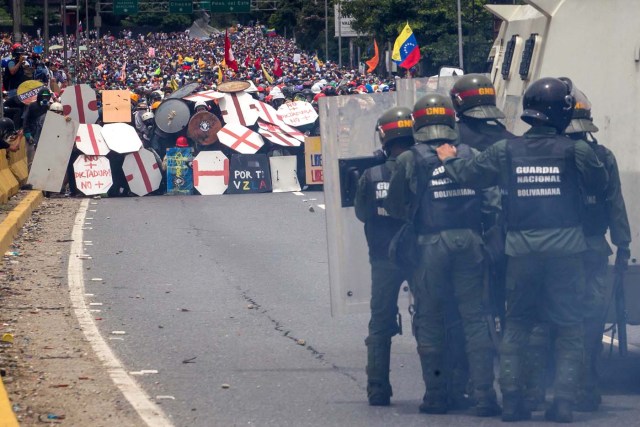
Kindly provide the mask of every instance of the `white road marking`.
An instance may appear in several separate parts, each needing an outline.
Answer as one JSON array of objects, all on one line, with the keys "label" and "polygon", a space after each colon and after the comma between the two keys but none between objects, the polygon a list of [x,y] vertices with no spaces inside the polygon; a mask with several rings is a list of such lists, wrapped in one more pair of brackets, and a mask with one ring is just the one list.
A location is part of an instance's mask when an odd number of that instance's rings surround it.
[{"label": "white road marking", "polygon": [[293,192],[291,193],[297,196],[304,196],[304,193],[300,192]]},{"label": "white road marking", "polygon": [[114,383],[120,390],[144,422],[150,427],[173,427],[173,425],[158,405],[154,403],[139,385],[125,370],[122,364],[112,351],[101,335],[92,316],[87,308],[84,298],[85,289],[82,262],[78,256],[82,253],[83,232],[82,227],[89,203],[86,198],[81,204],[75,219],[75,224],[73,228],[71,249],[68,262],[68,279],[70,291],[70,297],[75,315],[84,334],[97,356],[102,362]]},{"label": "white road marking", "polygon": [[324,204],[318,204],[317,206],[322,209],[325,210],[326,208]]}]

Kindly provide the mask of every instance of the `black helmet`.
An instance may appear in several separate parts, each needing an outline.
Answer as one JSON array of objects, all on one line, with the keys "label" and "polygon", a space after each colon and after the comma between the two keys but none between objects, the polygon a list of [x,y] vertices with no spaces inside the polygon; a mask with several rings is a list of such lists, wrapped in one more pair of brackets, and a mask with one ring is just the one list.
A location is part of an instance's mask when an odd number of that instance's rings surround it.
[{"label": "black helmet", "polygon": [[6,117],[2,117],[4,118],[0,118],[0,140],[5,141],[11,138],[16,132],[14,122],[10,119]]},{"label": "black helmet", "polygon": [[47,88],[46,87],[41,89],[38,93],[37,98],[37,103],[42,106],[47,106],[52,96],[51,91]]},{"label": "black helmet", "polygon": [[393,107],[382,114],[378,119],[376,126],[383,148],[386,148],[391,143],[401,138],[409,140],[409,142],[413,142],[413,134],[412,129],[413,121],[411,111],[409,108],[403,107]]},{"label": "black helmet", "polygon": [[440,140],[455,141],[458,137],[455,122],[455,112],[450,98],[436,93],[431,93],[419,99],[414,106],[412,116],[414,120],[413,131],[414,129],[414,139],[419,142],[430,142]]},{"label": "black helmet", "polygon": [[552,126],[561,134],[566,128],[571,120],[574,108],[574,101],[569,83],[556,78],[541,78],[530,85],[525,92],[523,99],[523,112],[521,117],[523,121],[533,126],[540,125]]},{"label": "black helmet", "polygon": [[451,99],[458,114],[478,119],[501,119],[505,117],[503,113],[496,106],[496,98],[495,89],[489,78],[480,74],[469,74],[461,77],[456,81],[450,92]]},{"label": "black helmet", "polygon": [[574,98],[574,108],[571,121],[565,131],[566,134],[570,134],[590,132],[598,132],[598,127],[593,124],[593,120],[591,114],[591,104],[586,95],[576,87],[572,83],[568,78],[561,78],[559,79],[569,84],[572,89],[572,95]]}]

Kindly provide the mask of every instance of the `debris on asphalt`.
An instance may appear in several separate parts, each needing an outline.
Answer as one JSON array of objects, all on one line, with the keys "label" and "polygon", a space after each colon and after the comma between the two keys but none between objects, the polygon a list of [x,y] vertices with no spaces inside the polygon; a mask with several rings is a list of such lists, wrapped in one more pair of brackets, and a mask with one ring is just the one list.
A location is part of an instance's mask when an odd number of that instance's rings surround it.
[{"label": "debris on asphalt", "polygon": [[181,362],[184,364],[192,363],[195,363],[195,358],[196,360],[197,356],[194,356],[194,357],[186,359],[185,359]]},{"label": "debris on asphalt", "polygon": [[230,385],[226,383],[223,383],[221,386],[222,389],[229,389],[230,387]]}]

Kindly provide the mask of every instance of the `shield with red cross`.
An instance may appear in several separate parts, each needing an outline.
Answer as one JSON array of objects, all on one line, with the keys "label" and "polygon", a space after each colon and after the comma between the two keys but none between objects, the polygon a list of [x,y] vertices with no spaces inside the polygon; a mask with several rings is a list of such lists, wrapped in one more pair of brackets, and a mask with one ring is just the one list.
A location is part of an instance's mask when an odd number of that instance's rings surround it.
[{"label": "shield with red cross", "polygon": [[89,196],[92,195],[104,194],[109,190],[113,183],[111,169],[109,161],[105,156],[98,156],[80,155],[73,164],[75,182],[78,189],[84,194]]},{"label": "shield with red cross", "polygon": [[193,169],[193,174],[194,186],[201,195],[220,195],[225,192],[229,184],[229,160],[221,151],[201,151],[195,158],[192,163]]},{"label": "shield with red cross", "polygon": [[126,123],[111,123],[103,126],[102,131],[102,135],[109,148],[114,151],[122,154],[135,152],[142,148],[142,143],[135,129],[130,125]]},{"label": "shield with red cross", "polygon": [[143,148],[138,151],[127,155],[124,160],[122,168],[131,191],[138,196],[143,196],[159,188],[162,178],[162,173],[154,155],[148,150]]},{"label": "shield with red cross", "polygon": [[242,92],[236,93],[227,93],[219,100],[219,104],[223,119],[225,123],[230,123],[239,124],[245,126],[251,126],[255,124],[259,116],[258,109],[253,98],[249,94]]},{"label": "shield with red cross", "polygon": [[224,93],[218,92],[214,90],[207,90],[209,91],[204,91],[193,94],[182,99],[194,102],[201,101],[205,102],[213,100],[220,99],[224,97]]},{"label": "shield with red cross", "polygon": [[110,151],[102,135],[102,128],[100,125],[92,124],[80,124],[78,128],[77,134],[75,139],[76,147],[86,155],[92,156],[105,155],[109,153]]},{"label": "shield with red cross", "polygon": [[228,123],[218,132],[218,138],[221,143],[242,154],[254,154],[265,144],[261,136],[257,133],[240,124]]},{"label": "shield with red cross", "polygon": [[95,123],[98,118],[98,107],[96,99],[96,92],[88,85],[83,84],[66,87],[60,98],[60,100],[63,105],[63,112],[65,116],[69,116],[78,123],[91,124]]},{"label": "shield with red cross", "polygon": [[281,117],[279,117],[277,111],[270,105],[264,102],[260,101],[255,101],[255,105],[258,110],[259,117],[262,121],[270,123],[275,124],[282,122]]},{"label": "shield with red cross", "polygon": [[258,120],[259,129],[258,131],[261,136],[266,138],[273,143],[279,145],[291,147],[297,147],[301,145],[301,141],[298,140],[290,136],[283,131],[276,125]]}]

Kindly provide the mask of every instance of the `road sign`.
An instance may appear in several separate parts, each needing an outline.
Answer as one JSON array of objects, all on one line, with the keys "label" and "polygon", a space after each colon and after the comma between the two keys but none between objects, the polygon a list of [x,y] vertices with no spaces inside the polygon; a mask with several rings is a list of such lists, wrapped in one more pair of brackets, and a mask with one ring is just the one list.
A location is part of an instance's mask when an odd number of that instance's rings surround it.
[{"label": "road sign", "polygon": [[102,92],[103,114],[103,123],[124,122],[131,122],[131,93],[127,90],[107,90]]},{"label": "road sign", "polygon": [[242,154],[255,154],[264,144],[264,142],[259,134],[239,124],[229,123],[222,128],[217,134],[218,138],[221,143]]},{"label": "road sign", "polygon": [[102,133],[104,139],[110,149],[118,153],[124,154],[139,151],[142,147],[142,143],[135,129],[130,125],[126,123],[111,123],[103,126]]},{"label": "road sign", "polygon": [[107,145],[102,135],[102,129],[100,125],[94,124],[79,124],[78,131],[75,139],[76,147],[86,155],[95,156],[108,154],[110,150]]},{"label": "road sign", "polygon": [[227,190],[228,194],[258,193],[271,192],[271,181],[269,165],[269,160],[265,154],[254,154],[252,155],[236,154],[232,156],[230,164],[230,184]]},{"label": "road sign", "polygon": [[193,174],[194,186],[201,195],[219,195],[225,192],[229,183],[229,160],[221,151],[201,151],[193,161]]},{"label": "road sign", "polygon": [[27,182],[33,185],[33,188],[45,191],[58,192],[61,190],[77,132],[78,124],[73,121],[66,121],[65,118],[53,112],[47,112],[45,120],[34,159]]},{"label": "road sign", "polygon": [[95,91],[88,84],[79,84],[81,85],[70,86],[66,88],[60,98],[60,101],[63,105],[63,112],[77,122],[91,124],[95,123],[98,118],[98,108]]},{"label": "road sign", "polygon": [[162,180],[162,173],[155,157],[149,150],[143,148],[137,152],[131,153],[126,156],[123,163],[122,168],[131,191],[138,196],[143,196],[159,188]]},{"label": "road sign", "polygon": [[211,0],[211,13],[250,13],[251,9],[251,0]]},{"label": "road sign", "polygon": [[285,192],[300,191],[301,187],[297,175],[297,156],[275,156],[269,158],[273,192]]},{"label": "road sign", "polygon": [[116,15],[123,15],[138,14],[138,0],[113,0],[113,13]]},{"label": "road sign", "polygon": [[184,14],[189,14],[193,13],[193,0],[169,0],[169,13]]},{"label": "road sign", "polygon": [[96,156],[80,155],[73,164],[74,174],[77,188],[85,195],[93,195],[104,194],[109,190],[113,183],[111,169],[109,161],[105,156]]}]

